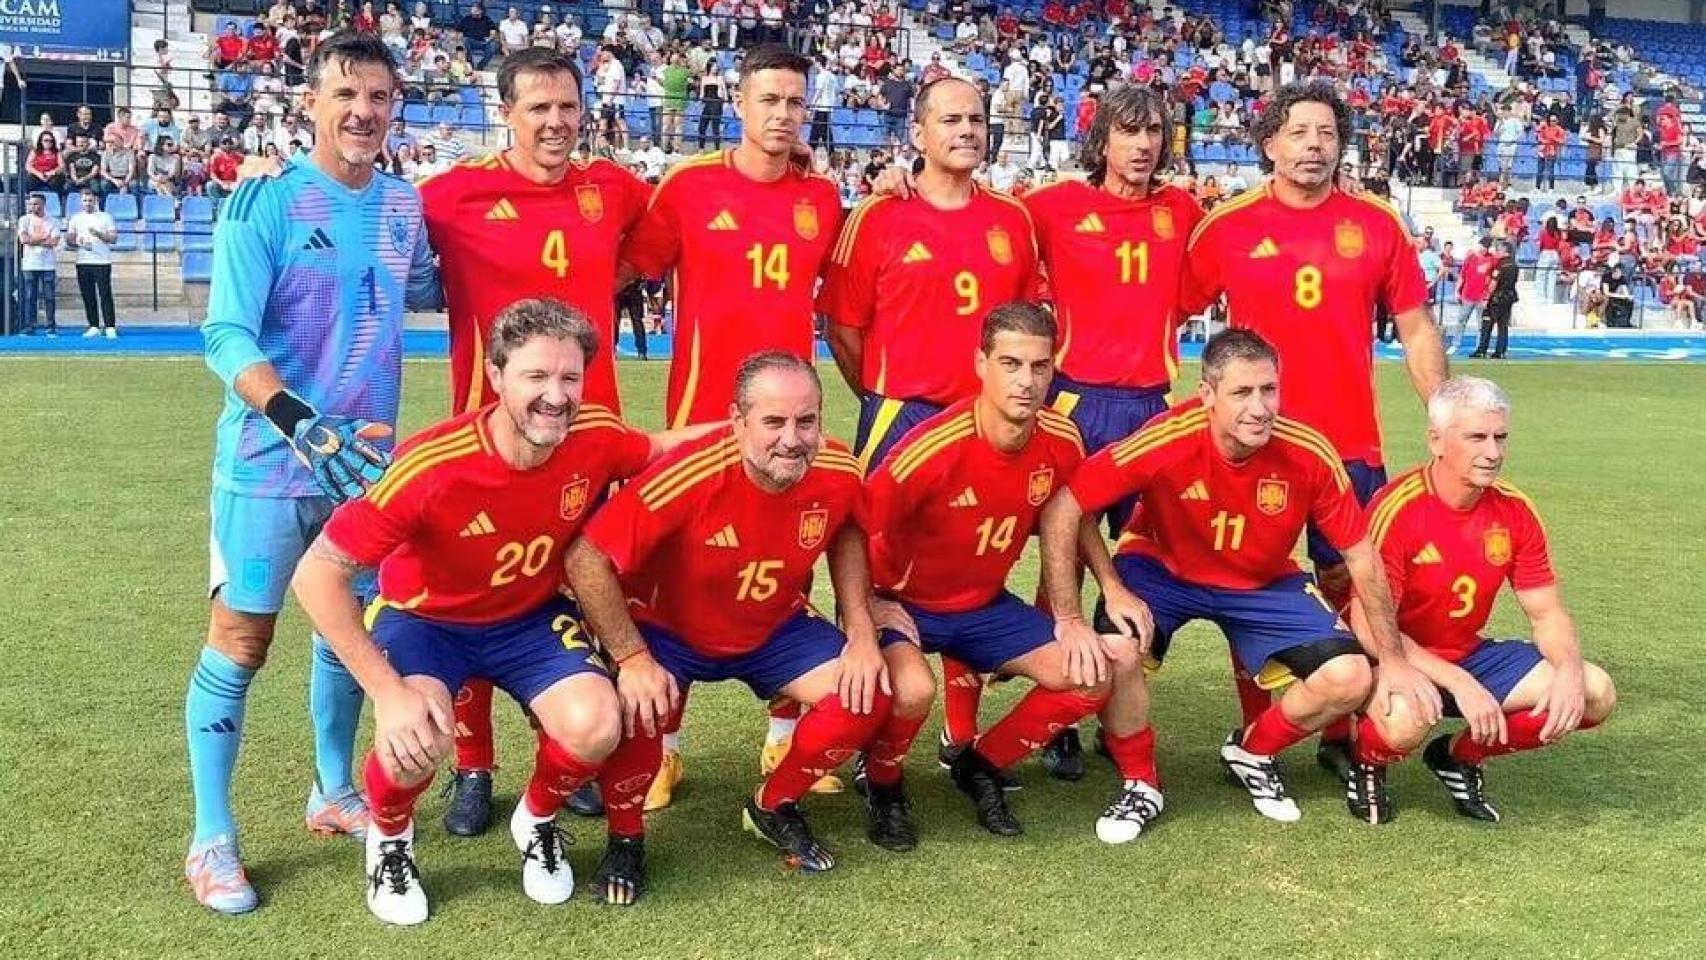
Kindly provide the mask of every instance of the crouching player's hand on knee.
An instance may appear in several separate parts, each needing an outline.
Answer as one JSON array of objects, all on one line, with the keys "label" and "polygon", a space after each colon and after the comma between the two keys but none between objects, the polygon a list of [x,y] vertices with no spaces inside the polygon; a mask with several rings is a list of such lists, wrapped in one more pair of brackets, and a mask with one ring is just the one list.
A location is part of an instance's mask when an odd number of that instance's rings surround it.
[{"label": "crouching player's hand on knee", "polygon": [[373,695],[375,707],[375,745],[388,772],[414,777],[430,774],[442,759],[449,755],[453,745],[454,725],[452,711],[449,705],[399,679],[395,684]]}]

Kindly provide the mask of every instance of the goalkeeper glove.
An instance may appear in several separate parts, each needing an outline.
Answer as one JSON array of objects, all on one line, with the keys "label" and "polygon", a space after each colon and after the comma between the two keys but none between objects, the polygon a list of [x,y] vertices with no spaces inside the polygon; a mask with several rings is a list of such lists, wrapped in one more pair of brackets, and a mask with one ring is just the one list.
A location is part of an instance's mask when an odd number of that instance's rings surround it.
[{"label": "goalkeeper glove", "polygon": [[280,391],[267,401],[264,413],[287,440],[296,456],[310,469],[317,484],[336,504],[358,497],[379,480],[390,463],[390,457],[369,442],[392,434],[389,426],[354,418],[323,415],[288,391]]}]

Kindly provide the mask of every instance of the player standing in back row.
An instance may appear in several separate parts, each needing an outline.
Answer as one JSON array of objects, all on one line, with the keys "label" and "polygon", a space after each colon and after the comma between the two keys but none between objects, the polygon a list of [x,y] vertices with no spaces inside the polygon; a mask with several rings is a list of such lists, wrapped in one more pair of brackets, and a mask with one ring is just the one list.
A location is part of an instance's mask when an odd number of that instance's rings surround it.
[{"label": "player standing in back row", "polygon": [[[1167,394],[1177,373],[1178,327],[1183,317],[1178,300],[1187,240],[1204,214],[1191,192],[1156,181],[1156,174],[1172,166],[1164,100],[1147,87],[1124,86],[1104,96],[1080,152],[1087,180],[1065,179],[1029,192],[1023,200],[1036,226],[1039,249],[1061,333],[1051,406],[1073,419],[1091,453],[1124,438],[1167,408]],[[1075,780],[1082,776],[1083,764],[1077,727],[1058,733],[1041,755],[1045,767],[1056,778]],[[975,720],[978,685],[958,684],[944,694],[946,717]],[[1110,530],[1116,533],[1125,526],[1135,502],[1123,500],[1106,514]],[[969,739],[970,733],[952,732],[960,740]],[[972,698],[969,709],[957,701]]]},{"label": "player standing in back row", "polygon": [[[550,297],[574,306],[591,321],[603,346],[587,360],[585,401],[621,413],[613,349],[617,259],[622,242],[644,212],[652,189],[618,164],[598,158],[582,163],[571,158],[582,124],[581,77],[573,57],[532,46],[505,58],[497,77],[501,108],[513,145],[501,152],[470,159],[422,183],[421,192],[430,240],[440,257],[449,315],[452,412],[469,412],[496,398],[485,371],[486,339],[497,313],[520,299]],[[483,833],[491,819],[492,772],[495,760],[491,714],[492,682],[473,675],[455,698],[457,740],[453,795],[443,818],[448,833],[467,837]]]},{"label": "player standing in back row", "polygon": [[[1353,129],[1349,108],[1326,82],[1284,86],[1257,120],[1252,135],[1272,176],[1261,186],[1211,211],[1189,238],[1183,309],[1196,314],[1224,293],[1232,326],[1258,331],[1279,352],[1285,415],[1324,434],[1343,460],[1359,501],[1365,503],[1386,481],[1373,381],[1373,318],[1379,309],[1394,317],[1412,383],[1424,402],[1447,376],[1447,361],[1427,304],[1427,289],[1407,227],[1392,208],[1371,196],[1347,193],[1336,186],[1339,161]],[[1312,525],[1307,544],[1321,590],[1341,611],[1349,602],[1350,578],[1342,557]],[[1321,762],[1342,775],[1348,767],[1348,729],[1342,724],[1325,732]],[[1246,723],[1267,709],[1268,696],[1246,676],[1238,675],[1239,699]]]},{"label": "player standing in back row", "polygon": [[[693,158],[678,165],[659,184],[648,210],[622,250],[622,259],[637,272],[656,281],[672,270],[675,323],[665,415],[671,428],[726,420],[736,371],[750,355],[778,349],[808,362],[815,357],[814,295],[818,279],[840,227],[841,207],[836,183],[793,164],[805,115],[809,60],[779,45],[765,44],[746,52],[733,102],[743,128],[739,146]],[[665,730],[662,765],[647,799],[647,810],[667,806],[684,774],[677,730]],[[797,706],[778,706],[767,740],[768,756],[780,758],[798,715]],[[839,783],[826,780],[819,789],[839,790]]]},{"label": "player standing in back row", "polygon": [[[338,502],[358,495],[382,474],[400,392],[403,309],[437,307],[439,286],[415,188],[373,169],[398,92],[398,72],[386,46],[369,36],[343,32],[321,44],[307,66],[306,110],[315,122],[315,147],[309,156],[286,163],[277,176],[248,180],[225,202],[218,227],[205,337],[207,363],[227,388],[216,435],[211,510],[211,624],[187,693],[185,711],[195,815],[194,835],[184,870],[199,902],[223,914],[248,912],[259,902],[243,870],[228,794],[243,728],[248,686],[264,664],[292,571]],[[314,637],[309,697],[315,732],[316,781],[308,800],[307,825],[316,833],[363,835],[369,811],[351,783],[351,763],[362,692],[322,638]]]}]

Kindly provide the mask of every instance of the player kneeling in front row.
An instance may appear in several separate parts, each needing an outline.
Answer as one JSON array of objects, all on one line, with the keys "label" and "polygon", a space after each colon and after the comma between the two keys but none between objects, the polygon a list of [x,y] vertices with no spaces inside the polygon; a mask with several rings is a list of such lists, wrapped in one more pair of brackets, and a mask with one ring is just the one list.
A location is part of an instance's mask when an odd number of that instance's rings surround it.
[{"label": "player kneeling in front row", "polygon": [[[1404,657],[1384,579],[1343,464],[1317,432],[1279,415],[1278,363],[1272,346],[1251,331],[1228,329],[1210,339],[1204,351],[1198,397],[1160,416],[1135,433],[1091,457],[1043,513],[1042,553],[1049,598],[1063,636],[1093,642],[1071,574],[1078,551],[1104,553],[1105,545],[1079,537],[1082,518],[1133,494],[1140,498],[1111,565],[1092,555],[1088,564],[1103,590],[1097,629],[1137,640],[1138,654],[1160,660],[1177,629],[1193,619],[1209,619],[1226,633],[1242,666],[1277,687],[1295,679],[1286,693],[1245,729],[1230,734],[1221,750],[1223,764],[1264,816],[1287,823],[1301,817],[1275,764],[1275,755],[1373,699],[1377,718],[1418,714],[1431,723],[1441,707],[1436,689]],[[1163,808],[1142,670],[1116,672],[1113,695],[1103,716],[1107,747],[1125,783],[1096,826],[1099,837],[1112,844],[1135,839]],[[1368,598],[1370,629],[1366,654],[1290,556],[1305,524],[1313,521],[1345,555],[1358,591]],[[1377,682],[1369,660],[1371,654],[1382,664]]]},{"label": "player kneeling in front row", "polygon": [[[488,677],[530,709],[541,730],[534,774],[511,820],[512,839],[522,852],[523,891],[537,903],[561,903],[572,895],[574,879],[554,816],[566,797],[596,775],[621,738],[620,710],[607,668],[583,636],[575,606],[560,595],[564,553],[586,518],[596,494],[702,430],[652,438],[632,430],[604,408],[580,403],[584,373],[598,346],[598,336],[584,316],[554,300],[521,300],[494,320],[486,369],[498,400],[428,429],[405,443],[389,473],[364,496],[339,507],[297,571],[294,587],[306,613],[375,703],[375,748],[366,761],[365,782],[373,823],[366,836],[366,901],[380,920],[411,925],[427,919],[428,905],[415,862],[413,808],[453,744],[453,693],[471,676]],[[381,595],[365,622],[347,587],[360,570],[377,566]]]},{"label": "player kneeling in front row", "polygon": [[[651,469],[619,492],[599,511],[569,554],[570,583],[603,647],[615,662],[627,736],[601,781],[611,838],[606,858],[596,879],[610,902],[630,903],[643,892],[643,804],[662,752],[658,731],[678,705],[681,685],[738,678],[765,702],[782,694],[808,707],[781,762],[744,805],[744,825],[781,849],[789,865],[810,873],[833,868],[833,855],[817,842],[797,804],[810,786],[863,747],[889,711],[888,678],[872,619],[860,472],[847,448],[822,436],[822,389],[813,365],[788,352],[763,352],[746,359],[736,375],[732,422]],[[808,609],[804,594],[814,563],[828,551],[830,574],[846,633]]]},{"label": "player kneeling in front row", "polygon": [[[1000,775],[1060,730],[1099,710],[1109,691],[1108,667],[1095,637],[1075,645],[1057,641],[1050,617],[1005,590],[1007,576],[1033,532],[1042,506],[1084,460],[1083,442],[1069,418],[1046,407],[1056,344],[1056,325],[1050,313],[1026,302],[997,306],[984,319],[975,360],[980,392],[925,420],[906,435],[868,480],[872,573],[880,600],[879,619],[901,627],[884,631],[884,654],[896,687],[895,712],[878,733],[866,757],[871,841],[890,850],[905,851],[917,843],[902,784],[903,760],[928,712],[935,687],[922,653],[938,653],[965,663],[978,673],[1029,677],[1036,685],[1008,715],[956,755],[949,770],[957,787],[972,800],[981,826],[1001,836],[1022,833],[1022,825],[1007,806]],[[922,696],[913,695],[912,677],[923,679]]]},{"label": "player kneeling in front row", "polygon": [[[1445,692],[1445,713],[1466,719],[1467,730],[1432,740],[1423,754],[1424,762],[1450,793],[1458,814],[1495,823],[1501,815],[1485,794],[1482,764],[1486,758],[1537,748],[1604,722],[1615,706],[1616,692],[1609,675],[1581,657],[1573,621],[1562,603],[1543,528],[1531,501],[1500,475],[1506,455],[1510,412],[1510,398],[1492,381],[1463,375],[1445,382],[1428,402],[1430,462],[1401,476],[1376,494],[1370,515],[1371,537],[1380,553],[1397,607],[1398,625],[1409,643],[1411,660]],[[1426,731],[1413,735],[1405,746],[1389,745],[1365,722],[1358,725],[1353,772],[1347,787],[1354,814],[1372,823],[1390,822],[1397,813],[1385,790],[1385,765],[1397,761]],[[1481,635],[1501,586],[1508,580],[1531,625],[1534,642],[1488,640]],[[1352,607],[1353,618],[1362,618],[1361,602]]]}]

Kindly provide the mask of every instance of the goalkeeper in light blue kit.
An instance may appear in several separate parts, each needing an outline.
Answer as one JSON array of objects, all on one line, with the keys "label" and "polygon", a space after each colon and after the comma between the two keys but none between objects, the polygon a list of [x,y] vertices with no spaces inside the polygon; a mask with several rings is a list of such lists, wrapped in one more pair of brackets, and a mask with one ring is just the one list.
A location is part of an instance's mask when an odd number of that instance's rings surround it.
[{"label": "goalkeeper in light blue kit", "polygon": [[[211,624],[186,696],[186,722],[195,810],[194,835],[184,871],[199,902],[224,914],[252,911],[258,899],[244,872],[229,804],[230,782],[242,733],[247,687],[264,661],[294,568],[337,503],[359,495],[384,473],[399,401],[403,311],[438,307],[439,287],[415,187],[374,170],[400,89],[395,63],[379,38],[344,32],[322,43],[308,63],[305,108],[314,122],[315,146],[307,157],[288,162],[276,176],[246,180],[223,205],[216,233],[211,294],[204,331],[207,363],[228,388],[216,435],[211,506]],[[310,698],[317,772],[307,805],[307,826],[317,834],[364,834],[367,807],[351,783],[351,759],[363,694],[356,683],[318,635],[313,640]]]}]

